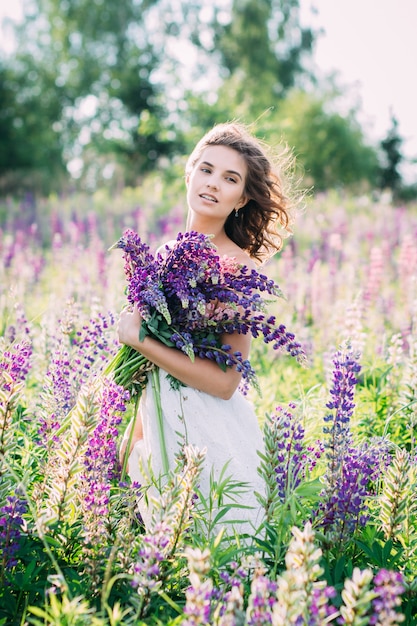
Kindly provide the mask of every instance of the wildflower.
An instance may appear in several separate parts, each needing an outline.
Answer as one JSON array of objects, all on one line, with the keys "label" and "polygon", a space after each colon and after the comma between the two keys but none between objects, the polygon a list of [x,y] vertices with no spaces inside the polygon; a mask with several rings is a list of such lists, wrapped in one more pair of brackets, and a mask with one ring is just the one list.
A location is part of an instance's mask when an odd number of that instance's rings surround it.
[{"label": "wildflower", "polygon": [[108,329],[114,325],[114,318],[112,314],[105,315],[99,311],[96,316],[92,317],[84,324],[80,330],[75,330],[71,337],[73,378],[77,381],[77,386],[88,381],[93,371],[100,371],[108,353],[113,353],[113,347],[109,344],[108,333]]},{"label": "wildflower", "polygon": [[227,591],[215,590],[217,593],[216,599],[217,605],[213,614],[213,622],[219,626],[236,626],[243,625],[245,621],[244,601],[243,596],[244,591],[243,582],[248,577],[248,570],[237,562],[231,562],[229,565],[231,572],[224,570],[219,572],[220,578],[228,589]]},{"label": "wildflower", "polygon": [[272,617],[272,625],[277,626],[284,626],[291,623],[300,625],[309,624],[322,624],[318,618],[322,616],[330,617],[338,613],[327,601],[334,596],[334,589],[326,586],[326,582],[318,579],[323,573],[323,569],[319,564],[322,554],[322,550],[314,545],[314,532],[309,521],[302,530],[293,526],[292,531],[293,537],[291,541],[285,558],[286,570],[278,577],[276,597],[277,601],[273,604]]},{"label": "wildflower", "polygon": [[5,339],[6,343],[10,345],[16,342],[17,344],[17,337],[24,336],[24,335],[28,336],[30,333],[30,329],[23,307],[19,302],[14,305],[14,310],[16,318],[15,323],[5,327],[3,335]]},{"label": "wildflower", "polygon": [[266,489],[265,496],[261,496],[261,503],[265,510],[267,520],[273,519],[275,511],[279,504],[288,500],[309,472],[313,469],[323,452],[323,444],[319,442],[309,446],[305,445],[304,439],[305,431],[299,418],[293,415],[293,411],[296,407],[291,403],[287,409],[278,406],[272,415],[267,414],[263,429],[264,433],[264,452],[260,454],[261,460],[258,472],[265,481]]},{"label": "wildflower", "polygon": [[382,463],[386,448],[381,442],[363,444],[357,447],[353,445],[349,423],[354,407],[354,386],[357,382],[356,375],[360,370],[360,366],[351,350],[348,347],[345,353],[339,351],[334,358],[333,386],[330,392],[332,397],[326,406],[333,411],[324,418],[326,423],[332,426],[325,426],[323,430],[329,437],[325,444],[328,461],[327,469],[324,479],[326,486],[321,495],[321,501],[318,509],[314,515],[317,519],[316,523],[325,528],[328,534],[337,540],[341,540],[351,534],[358,525],[365,525],[368,518],[366,504],[372,483],[381,473]]},{"label": "wildflower", "polygon": [[246,624],[249,626],[266,626],[272,623],[272,615],[273,607],[276,601],[277,584],[264,575],[259,574],[254,576],[251,586],[251,590],[248,601],[248,607],[246,613]]},{"label": "wildflower", "polygon": [[353,351],[357,353],[362,353],[365,346],[366,338],[366,333],[364,330],[364,325],[363,321],[364,315],[364,298],[357,298],[351,302],[343,312],[343,318],[342,322],[344,328],[343,335],[346,341],[349,341]]},{"label": "wildflower", "polygon": [[410,455],[405,449],[397,449],[394,457],[386,472],[380,497],[380,517],[382,529],[387,540],[394,538],[401,529],[407,515],[406,508],[408,503],[414,491],[409,487],[413,485],[411,478],[411,472]]},{"label": "wildflower", "polygon": [[308,621],[308,626],[322,626],[334,620],[338,613],[336,608],[328,601],[336,597],[336,589],[330,586],[313,588],[310,601]]},{"label": "wildflower", "polygon": [[401,573],[382,569],[374,576],[373,583],[376,596],[372,601],[372,608],[373,614],[369,621],[370,626],[388,626],[400,623],[405,620],[405,616],[395,610],[401,605],[401,595],[405,589],[403,582],[403,578]]},{"label": "wildflower", "polygon": [[38,442],[42,447],[52,448],[54,443],[59,443],[57,432],[63,420],[75,402],[69,350],[65,350],[62,346],[58,346],[54,353],[52,354],[48,370],[45,375],[43,389],[40,395],[41,414],[39,418],[38,434],[39,438]]},{"label": "wildflower", "polygon": [[365,617],[368,613],[375,595],[371,590],[372,572],[370,569],[361,570],[355,566],[352,575],[352,579],[345,579],[344,587],[341,593],[344,604],[340,608],[340,617],[338,621],[339,624],[348,624],[353,626],[364,623]]},{"label": "wildflower", "polygon": [[190,585],[186,592],[186,604],[184,610],[185,620],[182,622],[184,626],[211,625],[211,602],[213,594],[213,585],[210,578],[205,578],[210,570],[210,551],[206,548],[203,552],[199,549],[187,548],[185,553],[188,561]]},{"label": "wildflower", "polygon": [[10,349],[4,350],[1,356],[0,367],[0,381],[4,390],[9,392],[13,389],[14,385],[25,380],[29,372],[32,353],[32,348],[31,343],[27,340],[25,340],[12,346]]},{"label": "wildflower", "polygon": [[241,625],[243,626],[245,618],[243,608],[243,591],[242,586],[233,586],[229,592],[226,595],[224,599],[224,608],[219,618],[215,623],[219,626],[237,626]]},{"label": "wildflower", "polygon": [[398,278],[403,296],[405,298],[412,289],[412,282],[415,278],[415,269],[417,266],[417,252],[414,238],[412,233],[405,235],[399,247],[398,270]]},{"label": "wildflower", "polygon": [[121,415],[125,410],[126,391],[111,382],[106,382],[101,393],[100,408],[96,426],[88,438],[83,462],[84,468],[81,474],[81,489],[83,493],[82,506],[84,510],[85,533],[86,541],[91,544],[106,532],[106,528],[111,482],[115,475],[115,470],[118,465],[117,443],[118,431],[117,427],[121,421]]},{"label": "wildflower", "polygon": [[[49,454],[46,462],[42,469],[42,479],[34,488],[34,498],[37,502],[40,517],[49,521],[63,519],[73,511],[78,500],[88,508],[82,510],[87,520],[91,519],[90,513],[99,502],[106,508],[105,496],[100,500],[101,489],[110,479],[112,468],[117,459],[115,438],[117,434],[115,428],[120,421],[119,412],[125,410],[125,390],[99,377],[95,377],[80,389],[75,407],[71,410],[62,426],[62,432],[66,441],[54,455]],[[100,523],[92,527],[85,521],[85,532],[87,538],[90,531],[99,533],[102,527]],[[87,461],[88,473],[84,468],[84,461]],[[82,474],[83,478],[80,486],[79,480]]]},{"label": "wildflower", "polygon": [[101,365],[107,354],[114,350],[109,341],[108,330],[114,323],[112,314],[105,315],[99,312],[82,325],[81,329],[77,330],[77,322],[74,311],[75,304],[70,300],[60,322],[61,335],[55,339],[48,368],[45,374],[38,409],[39,413],[38,444],[51,450],[59,446],[60,442],[58,431],[69,412],[75,405],[80,387],[101,370]]},{"label": "wildflower", "polygon": [[370,255],[370,264],[367,273],[367,282],[364,293],[363,300],[369,305],[375,298],[378,293],[380,293],[380,289],[384,272],[384,255],[380,247],[375,246],[371,248]]},{"label": "wildflower", "polygon": [[[18,392],[22,386],[30,368],[30,362],[32,354],[32,347],[30,342],[26,340],[14,345],[0,354],[0,462],[2,455],[7,453],[11,446],[15,430],[12,422],[13,412],[18,400]],[[2,472],[0,463],[0,477]]]},{"label": "wildflower", "polygon": [[166,484],[158,497],[153,503],[152,521],[153,525],[157,524],[162,521],[167,521],[172,529],[172,533],[170,541],[170,549],[185,539],[186,531],[192,523],[192,510],[195,504],[195,496],[198,480],[206,452],[205,448],[201,450],[190,445],[183,445],[182,456],[178,458],[177,467],[170,475],[170,479]]},{"label": "wildflower", "polygon": [[0,562],[0,571],[9,570],[14,567],[17,563],[15,555],[18,550],[21,536],[21,530],[23,523],[23,516],[27,511],[27,502],[17,493],[7,497],[7,504],[0,508],[0,551],[2,555]]},{"label": "wildflower", "polygon": [[[290,411],[285,411],[282,407],[278,407],[273,418],[277,423],[276,429],[277,435],[277,465],[275,469],[277,477],[278,491],[278,495],[282,502],[285,500],[289,493],[293,492],[305,476],[306,462],[306,458],[304,454],[304,437],[305,431],[299,420],[295,419]],[[293,404],[288,408],[296,408]]]},{"label": "wildflower", "polygon": [[[350,446],[341,461],[337,476],[333,476],[322,494],[322,499],[318,511],[322,516],[318,522],[334,539],[341,540],[351,535],[358,526],[365,526],[369,518],[367,501],[371,494],[372,485],[382,472],[381,457],[383,453],[383,448],[365,443],[358,447]],[[325,481],[329,480],[325,475]]]},{"label": "wildflower", "polygon": [[143,536],[142,545],[139,551],[138,559],[134,567],[133,585],[137,590],[140,595],[145,596],[150,592],[155,591],[161,587],[161,571],[162,563],[166,558],[172,534],[172,529],[166,522],[160,521],[155,525],[151,531]]},{"label": "wildflower", "polygon": [[[264,312],[265,304],[261,292],[280,297],[281,290],[272,280],[229,259],[219,258],[209,237],[195,232],[179,234],[174,245],[155,257],[150,254],[149,249],[133,231],[127,231],[115,246],[124,250],[128,303],[137,307],[142,316],[141,339],[148,334],[156,336],[159,340],[184,352],[193,360],[197,356],[214,360],[222,368],[234,366],[242,373],[244,391],[249,383],[255,383],[255,374],[249,361],[238,352],[232,353],[229,345],[222,343],[221,336],[237,332],[260,336],[276,350],[285,351],[303,362],[304,354],[292,333],[288,332],[284,325],[278,325],[273,316],[267,318]],[[116,381],[130,389],[131,375],[145,359],[140,359],[136,352],[124,346],[107,371],[113,371]],[[132,367],[128,364],[133,357],[135,360]]]},{"label": "wildflower", "polygon": [[354,355],[348,346],[346,352],[338,351],[334,357],[333,386],[330,390],[331,398],[326,406],[331,412],[324,417],[324,421],[332,425],[323,427],[323,433],[330,435],[327,447],[327,455],[329,460],[330,472],[336,472],[341,459],[343,457],[344,449],[349,443],[351,438],[349,424],[355,405],[353,401],[354,395],[354,387],[357,382],[356,376],[360,371],[361,367],[357,360],[359,355]]}]

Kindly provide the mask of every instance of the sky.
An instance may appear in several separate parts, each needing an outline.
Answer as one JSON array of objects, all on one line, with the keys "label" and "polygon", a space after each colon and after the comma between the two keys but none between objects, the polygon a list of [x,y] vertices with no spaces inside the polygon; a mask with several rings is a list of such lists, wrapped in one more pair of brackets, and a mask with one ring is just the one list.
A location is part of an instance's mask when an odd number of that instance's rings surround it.
[{"label": "sky", "polygon": [[[324,29],[325,33],[319,37],[314,54],[315,65],[324,75],[337,70],[341,84],[349,85],[359,99],[361,112],[360,121],[367,135],[375,142],[385,137],[391,125],[391,113],[397,118],[399,132],[404,141],[403,152],[408,159],[417,157],[417,0],[300,0],[304,21]],[[417,163],[405,169],[413,182],[417,182]],[[319,13],[312,18],[310,11],[313,4]]]},{"label": "sky", "polygon": [[[359,120],[367,137],[374,144],[385,137],[390,126],[391,114],[395,116],[399,124],[398,130],[404,141],[402,150],[407,159],[417,158],[417,0],[300,0],[303,22],[324,30],[316,43],[313,61],[316,69],[323,77],[336,71],[338,84],[346,86],[352,100],[359,103],[360,111]],[[18,20],[22,12],[20,0],[0,0],[0,21],[6,15]],[[417,182],[417,163],[404,169],[404,175]],[[0,47],[10,47],[11,43],[6,37],[7,31],[0,32]],[[313,6],[317,9],[315,14],[310,13]]]}]

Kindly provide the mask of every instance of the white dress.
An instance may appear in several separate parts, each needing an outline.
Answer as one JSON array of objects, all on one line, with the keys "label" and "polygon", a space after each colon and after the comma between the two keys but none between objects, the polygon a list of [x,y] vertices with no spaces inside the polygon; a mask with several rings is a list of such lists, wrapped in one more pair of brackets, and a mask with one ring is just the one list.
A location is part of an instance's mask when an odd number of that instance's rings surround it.
[{"label": "white dress", "polygon": [[[230,400],[224,400],[187,386],[180,386],[178,390],[172,388],[170,377],[163,370],[159,370],[160,392],[164,433],[170,469],[175,467],[175,458],[184,442],[201,450],[207,449],[202,471],[199,477],[198,487],[204,495],[209,493],[211,471],[218,478],[224,466],[228,463],[225,475],[231,476],[233,480],[246,483],[245,492],[241,494],[241,504],[251,508],[245,509],[232,509],[224,519],[242,520],[241,524],[234,525],[239,532],[247,532],[254,534],[262,519],[262,513],[255,492],[264,494],[265,486],[257,471],[260,459],[256,451],[263,450],[263,437],[252,404],[237,390]],[[136,443],[129,457],[128,470],[131,480],[144,484],[147,480],[142,473],[140,468],[146,468],[150,456],[152,471],[156,477],[163,474],[162,460],[153,389],[150,380],[141,397],[139,408],[143,424],[143,439]],[[151,523],[151,511],[142,497],[138,504],[145,526],[149,527]]]}]

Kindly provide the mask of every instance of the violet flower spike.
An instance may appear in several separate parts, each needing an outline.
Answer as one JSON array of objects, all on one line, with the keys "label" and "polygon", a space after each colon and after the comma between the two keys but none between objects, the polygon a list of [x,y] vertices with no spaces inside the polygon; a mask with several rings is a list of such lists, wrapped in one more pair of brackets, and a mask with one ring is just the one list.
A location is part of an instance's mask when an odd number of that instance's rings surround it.
[{"label": "violet flower spike", "polygon": [[378,596],[372,600],[372,608],[373,614],[369,620],[370,626],[386,626],[395,625],[405,620],[405,616],[397,611],[401,604],[402,599],[401,597],[405,590],[403,575],[399,572],[389,571],[385,569],[381,569],[374,577],[373,581],[374,585],[374,591]]},{"label": "violet flower spike", "polygon": [[27,503],[19,494],[17,489],[15,495],[11,495],[7,497],[7,502],[4,506],[0,508],[0,551],[1,555],[0,564],[0,582],[4,572],[13,568],[17,563],[15,556],[19,549],[22,533],[23,517],[27,511]]},{"label": "violet flower spike", "polygon": [[106,524],[108,516],[108,511],[111,482],[116,476],[116,469],[118,465],[117,440],[118,434],[118,426],[122,420],[121,415],[125,410],[126,393],[121,387],[109,382],[103,388],[99,420],[93,432],[89,438],[86,452],[84,458],[84,471],[81,477],[82,488],[84,492],[83,502],[86,540],[90,542],[106,533]]},{"label": "violet flower spike", "polygon": [[[193,360],[196,356],[216,361],[221,368],[235,366],[242,375],[242,390],[246,390],[248,384],[256,384],[255,374],[249,362],[238,353],[233,353],[221,337],[235,332],[260,337],[267,343],[271,343],[275,350],[286,352],[302,362],[304,358],[303,350],[292,334],[282,325],[277,325],[274,317],[266,317],[264,310],[266,306],[261,294],[282,295],[278,286],[265,276],[238,264],[232,259],[220,259],[209,237],[197,232],[179,233],[173,246],[166,246],[164,254],[151,255],[149,249],[134,232],[128,231],[117,245],[124,249],[125,269],[128,286],[127,295],[129,303],[137,307],[143,318],[141,334],[142,339],[148,334],[184,352]],[[123,363],[118,362],[117,367],[123,369]]]}]

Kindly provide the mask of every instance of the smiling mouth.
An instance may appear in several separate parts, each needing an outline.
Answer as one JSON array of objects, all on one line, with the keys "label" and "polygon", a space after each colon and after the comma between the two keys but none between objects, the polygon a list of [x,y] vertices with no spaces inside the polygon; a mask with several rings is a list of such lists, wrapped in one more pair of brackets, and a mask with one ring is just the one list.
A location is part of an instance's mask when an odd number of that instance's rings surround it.
[{"label": "smiling mouth", "polygon": [[216,203],[218,202],[217,199],[213,196],[205,194],[200,194],[200,197],[203,199]]}]

